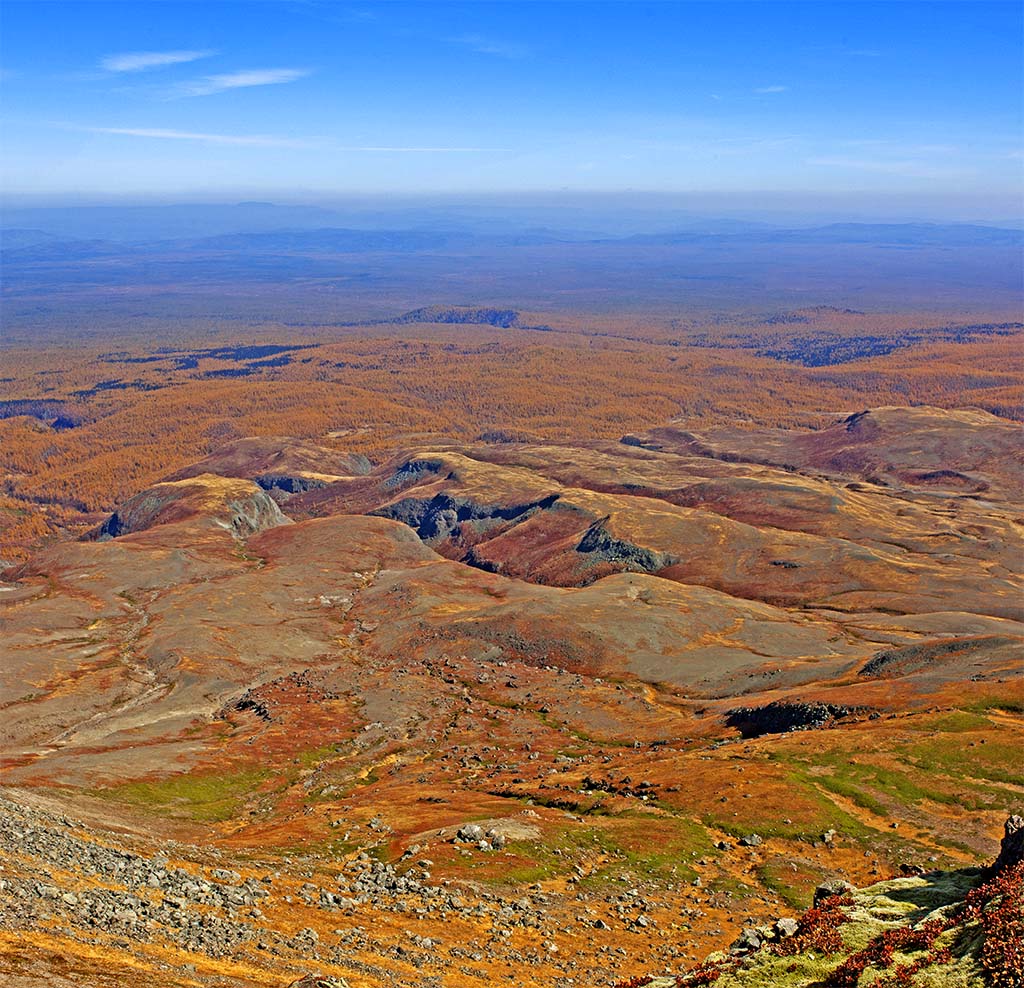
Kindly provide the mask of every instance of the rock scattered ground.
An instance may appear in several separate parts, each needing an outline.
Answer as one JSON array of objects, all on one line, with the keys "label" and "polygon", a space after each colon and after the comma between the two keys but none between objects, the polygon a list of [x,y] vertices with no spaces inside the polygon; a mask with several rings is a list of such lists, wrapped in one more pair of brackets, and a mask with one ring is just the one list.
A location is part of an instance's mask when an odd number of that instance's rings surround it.
[{"label": "rock scattered ground", "polygon": [[[330,878],[298,861],[272,871],[252,861],[226,868],[222,854],[167,840],[140,849],[139,836],[113,832],[43,809],[16,793],[0,797],[0,971],[11,988],[89,984],[202,986],[289,985],[293,988],[354,988],[359,985],[423,986],[548,983],[585,986],[649,984],[658,988],[714,983],[730,988],[848,984],[836,972],[855,969],[851,988],[905,968],[913,971],[900,984],[929,988],[945,986],[1018,988],[1024,981],[1017,952],[1024,927],[1024,855],[1021,851],[1021,817],[1010,817],[995,865],[952,872],[928,871],[857,888],[843,880],[828,880],[815,889],[813,910],[744,928],[727,949],[696,963],[678,950],[677,931],[652,951],[648,941],[640,960],[649,972],[659,959],[671,976],[622,975],[627,951],[578,936],[571,954],[558,945],[573,926],[607,932],[609,905],[621,926],[646,939],[657,932],[659,910],[679,903],[650,901],[637,889],[606,897],[528,889],[515,901],[468,885],[431,882],[428,859],[397,868],[360,852],[341,864]],[[477,846],[487,843],[485,829],[468,823],[447,840]],[[932,927],[938,928],[925,947],[913,946]],[[886,939],[898,947],[879,953]]]},{"label": "rock scattered ground", "polygon": [[[612,984],[637,961],[637,949],[611,946],[654,931],[669,902],[650,899],[638,888],[603,896],[531,885],[512,898],[469,884],[430,881],[431,861],[408,854],[398,867],[359,853],[329,869],[296,859],[283,868],[238,861],[225,868],[222,854],[174,841],[150,842],[139,836],[101,830],[19,800],[0,796],[0,968],[7,986],[49,984],[32,970],[45,965],[45,956],[97,960],[123,984],[211,985],[287,984],[305,968],[316,966],[316,976],[352,985],[435,986],[445,984],[525,983],[518,972],[535,967],[567,984]],[[642,950],[645,964],[660,954],[665,965],[681,965],[687,957],[662,933],[662,944]],[[469,823],[451,840],[482,845],[484,830]],[[91,982],[86,968],[65,976]],[[599,944],[595,940],[614,929],[619,932]]]}]

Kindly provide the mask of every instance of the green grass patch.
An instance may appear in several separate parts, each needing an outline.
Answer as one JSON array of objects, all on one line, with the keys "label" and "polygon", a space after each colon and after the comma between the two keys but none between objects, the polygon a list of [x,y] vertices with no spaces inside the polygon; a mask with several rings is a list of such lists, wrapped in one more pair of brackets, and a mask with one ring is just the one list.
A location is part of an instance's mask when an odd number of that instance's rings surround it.
[{"label": "green grass patch", "polygon": [[907,725],[910,730],[934,733],[960,733],[990,729],[992,725],[991,721],[980,713],[972,711],[958,711],[935,718],[915,719]]},{"label": "green grass patch", "polygon": [[133,782],[101,790],[95,793],[102,798],[123,803],[169,816],[207,822],[225,821],[237,814],[244,800],[269,778],[270,774],[266,769],[252,769],[229,773],[190,773],[150,782]]},{"label": "green grass patch", "polygon": [[[910,773],[881,766],[865,761],[852,762],[848,759],[840,758],[834,762],[834,775],[822,775],[818,780],[823,787],[849,798],[858,805],[880,816],[890,815],[892,803],[915,805],[927,800],[948,805],[962,804],[964,794],[945,790],[932,784],[922,785],[912,779]],[[877,797],[875,793],[889,797],[888,801]],[[914,771],[914,778],[921,779],[920,775]]]},{"label": "green grass patch", "polygon": [[339,744],[330,744],[300,752],[297,757],[300,765],[304,768],[314,768],[322,762],[338,755],[343,745]]},{"label": "green grass patch", "polygon": [[703,822],[737,838],[755,832],[763,837],[805,841],[818,841],[826,830],[833,829],[847,837],[855,839],[867,837],[873,833],[858,820],[837,806],[815,787],[824,783],[824,776],[809,777],[803,765],[795,764],[781,783],[790,797],[791,810],[781,811],[776,808],[766,811],[761,800],[732,799],[720,809],[705,814]]},{"label": "green grass patch", "polygon": [[800,758],[785,756],[804,785],[813,785],[847,799],[883,819],[899,812],[900,806],[915,806],[928,802],[986,811],[1006,796],[991,786],[965,780],[965,776],[995,782],[1016,782],[1023,777],[1018,767],[1019,751],[1014,745],[998,743],[968,745],[961,734],[954,739],[939,737],[913,744],[896,754],[902,765],[895,767],[881,765],[866,756],[851,758],[847,752],[819,752]]},{"label": "green grass patch", "polygon": [[1020,700],[996,696],[982,696],[960,706],[962,710],[983,714],[992,711],[998,711],[1024,715],[1024,700]]},{"label": "green grass patch", "polygon": [[[691,863],[697,857],[716,854],[707,831],[698,823],[689,819],[656,817],[637,813],[618,819],[612,828],[613,839],[618,846],[618,860],[597,872],[626,871],[649,880],[669,882],[691,881],[698,876]],[[608,880],[606,873],[601,880]]]},{"label": "green grass patch", "polygon": [[941,739],[931,739],[911,746],[905,755],[916,772],[923,772],[953,780],[960,780],[965,776],[1018,786],[1024,786],[1024,761],[1021,757],[1021,743],[990,741],[976,743],[973,747],[962,744],[951,744]]}]

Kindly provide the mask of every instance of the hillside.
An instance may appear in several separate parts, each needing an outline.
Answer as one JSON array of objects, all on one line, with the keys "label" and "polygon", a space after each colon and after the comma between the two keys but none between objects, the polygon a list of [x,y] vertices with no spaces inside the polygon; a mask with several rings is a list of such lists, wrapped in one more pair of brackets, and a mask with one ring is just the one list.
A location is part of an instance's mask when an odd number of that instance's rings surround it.
[{"label": "hillside", "polygon": [[376,465],[334,447],[277,437],[239,439],[128,498],[79,541],[58,541],[7,573],[0,590],[5,817],[1,964],[14,984],[133,984],[278,985],[315,971],[355,986],[616,981],[666,969],[679,973],[741,932],[809,905],[814,888],[831,877],[865,886],[901,869],[965,869],[992,858],[1004,816],[1019,794],[1024,686],[1017,427],[988,413],[890,406],[839,417],[820,430],[694,429],[679,421],[616,441],[430,442],[394,451]]}]

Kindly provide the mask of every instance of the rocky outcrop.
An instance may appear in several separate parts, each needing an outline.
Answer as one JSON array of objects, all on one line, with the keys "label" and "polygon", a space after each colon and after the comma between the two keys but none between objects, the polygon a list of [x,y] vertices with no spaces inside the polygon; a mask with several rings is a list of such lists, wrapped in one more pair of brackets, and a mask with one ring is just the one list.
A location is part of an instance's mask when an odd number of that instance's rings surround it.
[{"label": "rocky outcrop", "polygon": [[320,478],[285,474],[265,474],[254,478],[259,487],[267,492],[276,491],[291,495],[319,489],[327,486],[327,481]]},{"label": "rocky outcrop", "polygon": [[815,909],[831,898],[845,896],[855,891],[855,887],[850,883],[841,879],[831,879],[821,884],[815,889],[813,899],[813,905]]},{"label": "rocky outcrop", "polygon": [[1024,817],[1017,815],[1012,815],[1004,823],[1004,833],[999,854],[991,869],[991,873],[998,874],[1004,871],[1021,865],[1024,860]]},{"label": "rocky outcrop", "polygon": [[523,519],[536,510],[550,507],[558,497],[554,495],[541,500],[520,505],[483,505],[466,498],[443,494],[439,494],[429,499],[408,498],[386,506],[369,514],[400,521],[414,529],[424,542],[433,543],[457,535],[463,523],[470,522],[477,534],[482,534],[505,522]]},{"label": "rocky outcrop", "polygon": [[183,521],[192,518],[206,518],[240,538],[289,522],[274,500],[252,481],[208,475],[158,484],[129,498],[90,536],[94,539],[103,540],[144,531],[160,525]]},{"label": "rocky outcrop", "polygon": [[392,475],[383,480],[382,485],[385,489],[392,488],[402,488],[418,482],[428,475],[440,475],[445,466],[444,461],[440,459],[428,458],[416,458],[403,463]]},{"label": "rocky outcrop", "polygon": [[835,720],[845,718],[856,712],[853,707],[820,702],[793,702],[777,701],[760,707],[740,707],[728,711],[725,720],[728,725],[739,730],[743,737],[752,738],[767,734],[775,734],[828,727]]},{"label": "rocky outcrop", "polygon": [[616,570],[649,573],[655,573],[677,562],[677,558],[667,553],[656,551],[639,546],[611,534],[605,526],[607,518],[590,526],[576,547],[578,553],[591,555],[601,562],[612,564]]}]

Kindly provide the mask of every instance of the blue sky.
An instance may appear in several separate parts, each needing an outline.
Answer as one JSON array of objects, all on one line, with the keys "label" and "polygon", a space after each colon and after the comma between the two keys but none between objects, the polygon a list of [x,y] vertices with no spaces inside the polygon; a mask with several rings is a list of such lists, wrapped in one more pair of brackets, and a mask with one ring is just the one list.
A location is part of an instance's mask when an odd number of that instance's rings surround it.
[{"label": "blue sky", "polygon": [[315,195],[546,190],[820,194],[836,196],[930,196],[935,202],[972,203],[988,215],[1021,212],[1022,18],[1020,3],[892,2],[499,3],[153,2],[8,2],[2,4],[3,188],[7,194],[156,196]]}]

